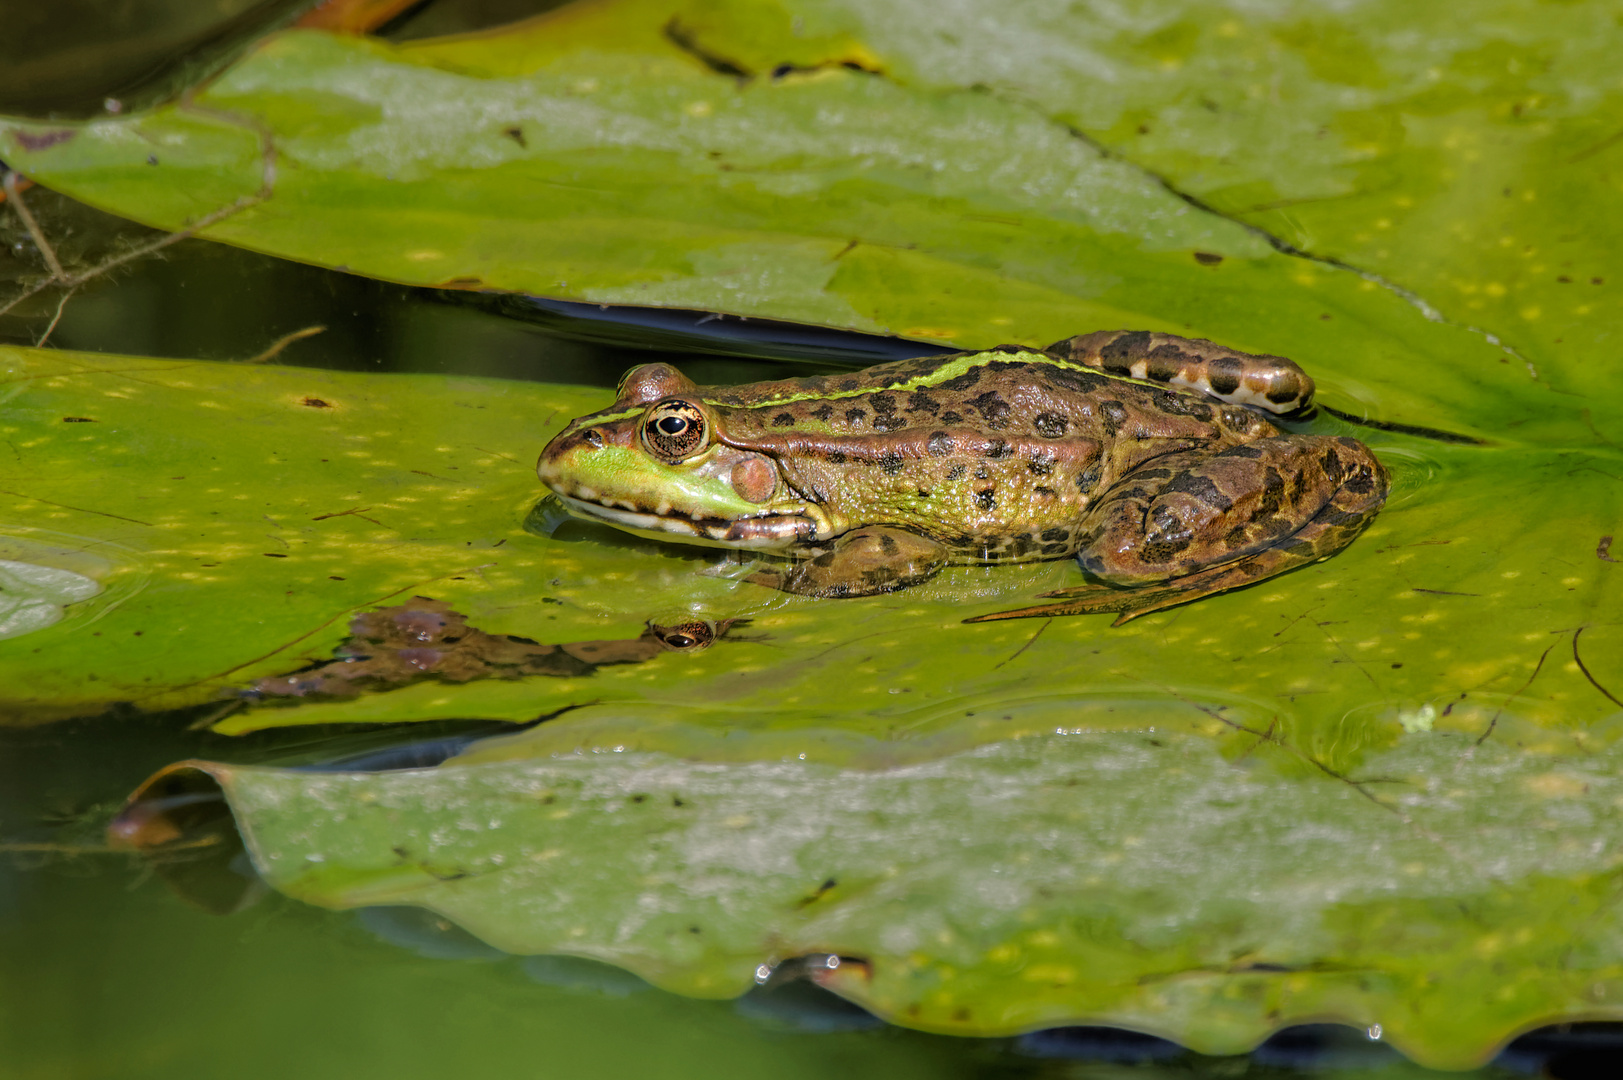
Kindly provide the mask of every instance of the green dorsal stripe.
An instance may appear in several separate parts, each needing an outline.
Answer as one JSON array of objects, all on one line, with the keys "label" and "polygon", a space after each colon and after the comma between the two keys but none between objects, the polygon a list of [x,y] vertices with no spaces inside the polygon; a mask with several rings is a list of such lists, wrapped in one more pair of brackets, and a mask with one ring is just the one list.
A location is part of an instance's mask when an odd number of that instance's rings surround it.
[{"label": "green dorsal stripe", "polygon": [[[990,351],[956,356],[929,373],[887,386],[871,386],[853,390],[812,392],[739,404],[733,404],[707,397],[700,399],[707,404],[728,408],[770,408],[807,400],[827,400],[860,397],[882,392],[901,392],[934,388],[971,370],[995,362],[1015,362],[1045,365],[1155,389],[1164,389],[1164,384],[1121,375],[1035,351],[1008,352]],[[832,381],[840,376],[827,376]]]}]

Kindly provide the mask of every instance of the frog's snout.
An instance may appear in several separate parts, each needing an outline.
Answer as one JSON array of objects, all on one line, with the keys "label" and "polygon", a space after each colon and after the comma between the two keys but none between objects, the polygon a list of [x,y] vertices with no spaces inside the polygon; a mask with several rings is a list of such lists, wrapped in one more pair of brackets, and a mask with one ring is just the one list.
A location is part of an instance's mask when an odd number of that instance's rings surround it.
[{"label": "frog's snout", "polygon": [[604,440],[600,432],[592,428],[562,431],[544,447],[538,459],[536,469],[539,479],[551,489],[562,494],[570,494],[575,486],[565,478],[574,475],[579,475],[584,456],[603,448]]}]

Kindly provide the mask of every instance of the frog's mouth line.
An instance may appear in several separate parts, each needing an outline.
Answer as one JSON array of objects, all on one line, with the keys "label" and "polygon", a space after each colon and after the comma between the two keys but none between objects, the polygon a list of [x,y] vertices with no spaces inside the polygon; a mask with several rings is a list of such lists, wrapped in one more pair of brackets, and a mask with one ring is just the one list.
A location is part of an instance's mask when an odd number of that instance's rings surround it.
[{"label": "frog's mouth line", "polygon": [[582,516],[606,522],[631,532],[665,540],[674,534],[691,542],[715,544],[728,547],[764,550],[782,549],[818,539],[819,523],[809,516],[785,514],[766,514],[760,517],[734,520],[715,518],[692,518],[674,509],[658,514],[607,506],[554,491],[555,495],[566,508]]}]

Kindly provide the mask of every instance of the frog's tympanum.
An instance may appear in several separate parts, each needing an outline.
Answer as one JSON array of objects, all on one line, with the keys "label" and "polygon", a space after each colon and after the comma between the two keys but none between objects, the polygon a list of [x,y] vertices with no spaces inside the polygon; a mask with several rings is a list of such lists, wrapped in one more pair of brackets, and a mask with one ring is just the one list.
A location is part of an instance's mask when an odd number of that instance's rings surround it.
[{"label": "frog's tympanum", "polygon": [[1309,405],[1314,383],[1293,361],[1164,334],[1118,331],[1072,337],[1041,351],[1012,346],[888,363],[854,373],[725,387],[698,387],[665,363],[640,366],[626,375],[612,407],[576,420],[544,448],[538,475],[572,511],[637,533],[666,539],[752,549],[783,556],[748,579],[790,592],[834,598],[884,593],[921,582],[947,563],[993,563],[1077,557],[1091,582],[1052,594],[1064,601],[982,618],[1116,611],[1118,621],[1263,579],[1337,553],[1369,524],[1386,496],[1389,476],[1367,447],[1351,438],[1284,433],[1259,412],[1291,413]]}]

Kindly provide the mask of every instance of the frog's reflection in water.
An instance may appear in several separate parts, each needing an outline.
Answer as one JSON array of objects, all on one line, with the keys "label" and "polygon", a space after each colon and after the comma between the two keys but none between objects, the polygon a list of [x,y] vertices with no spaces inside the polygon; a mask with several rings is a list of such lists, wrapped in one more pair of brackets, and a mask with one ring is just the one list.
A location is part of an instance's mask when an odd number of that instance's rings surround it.
[{"label": "frog's reflection in water", "polygon": [[288,674],[260,679],[239,694],[245,702],[314,698],[350,698],[368,691],[393,689],[425,680],[464,683],[479,679],[516,679],[531,676],[584,677],[608,665],[643,663],[669,652],[699,652],[746,623],[747,619],[711,621],[695,618],[647,623],[642,633],[632,638],[546,644],[515,635],[491,634],[470,625],[466,617],[439,600],[415,596],[405,603],[366,612],[352,618],[349,637],[335,649],[333,659],[311,664]]}]

